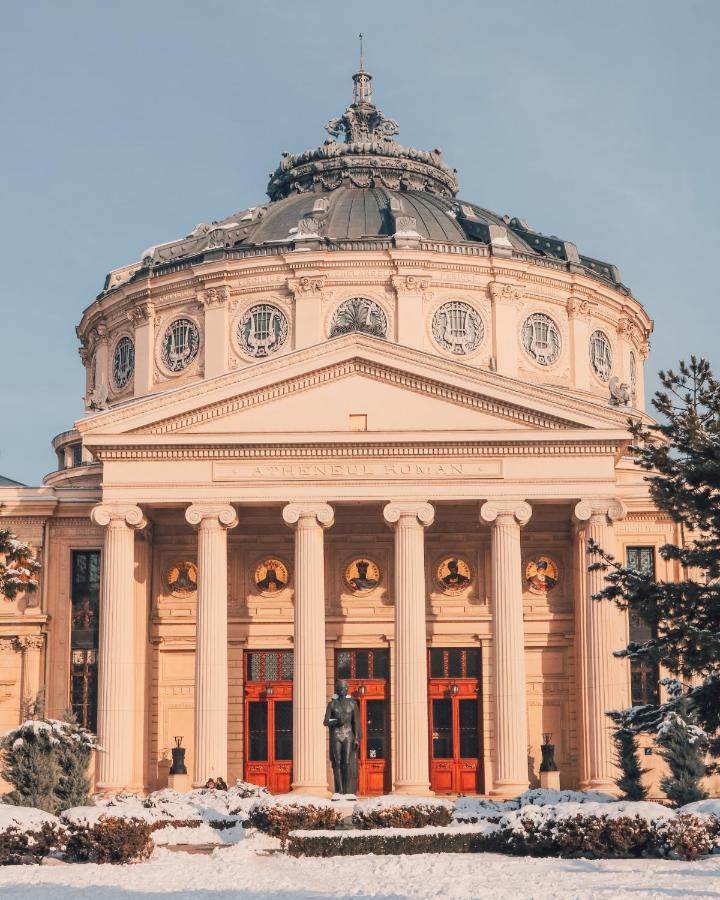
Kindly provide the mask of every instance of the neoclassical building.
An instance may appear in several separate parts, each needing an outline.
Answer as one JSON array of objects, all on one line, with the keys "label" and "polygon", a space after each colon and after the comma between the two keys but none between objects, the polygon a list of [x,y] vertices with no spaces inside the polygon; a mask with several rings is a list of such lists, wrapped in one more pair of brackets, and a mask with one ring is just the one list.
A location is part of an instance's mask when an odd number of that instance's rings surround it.
[{"label": "neoclassical building", "polygon": [[41,692],[52,716],[70,708],[101,737],[95,775],[99,790],[153,789],[167,784],[171,746],[181,737],[195,785],[215,774],[265,784],[275,791],[327,792],[330,784],[324,710],[337,676],[348,680],[362,713],[360,793],[481,793],[505,798],[537,784],[543,735],[552,735],[562,787],[613,789],[612,749],[605,711],[657,695],[657,671],[631,667],[611,653],[644,629],[610,604],[591,601],[603,575],[587,572],[587,540],[672,578],[656,548],[676,538],[676,527],[653,507],[641,475],[628,457],[628,417],[643,418],[643,370],[652,323],[613,265],[585,255],[573,244],[459,198],[457,175],[437,152],[407,148],[397,141],[398,126],[373,104],[371,76],[362,68],[353,78],[353,104],[327,125],[328,141],[296,156],[285,153],[268,183],[268,200],[144,251],[138,261],[112,271],[76,326],[87,383],[85,411],[75,425],[53,439],[59,464],[39,488],[0,482],[0,523],[33,544],[44,563],[39,592],[0,604],[0,728],[16,725],[24,703]]}]

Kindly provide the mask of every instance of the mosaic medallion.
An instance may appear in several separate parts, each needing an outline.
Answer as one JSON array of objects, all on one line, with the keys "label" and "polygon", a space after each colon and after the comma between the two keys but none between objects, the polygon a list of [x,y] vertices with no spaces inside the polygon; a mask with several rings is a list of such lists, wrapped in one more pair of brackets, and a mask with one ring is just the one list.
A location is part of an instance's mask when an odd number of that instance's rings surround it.
[{"label": "mosaic medallion", "polygon": [[380,580],[380,570],[376,563],[367,557],[359,557],[351,561],[345,570],[344,577],[345,583],[352,593],[359,593],[372,590],[377,586]]},{"label": "mosaic medallion", "polygon": [[197,568],[195,564],[189,561],[182,561],[171,566],[167,571],[165,577],[167,586],[172,595],[176,597],[185,597],[193,593],[197,590]]},{"label": "mosaic medallion", "polygon": [[557,565],[553,559],[548,556],[540,555],[529,561],[525,570],[525,579],[529,589],[535,593],[541,594],[545,594],[555,587],[559,579],[559,570]]},{"label": "mosaic medallion", "polygon": [[261,593],[268,594],[273,594],[282,590],[287,586],[289,578],[287,566],[280,560],[276,558],[267,558],[256,567],[254,575],[254,582],[256,587]]},{"label": "mosaic medallion", "polygon": [[472,581],[472,572],[469,564],[464,558],[456,556],[448,556],[442,560],[436,568],[435,575],[436,581],[440,589],[445,593],[451,594],[460,592],[469,586]]}]

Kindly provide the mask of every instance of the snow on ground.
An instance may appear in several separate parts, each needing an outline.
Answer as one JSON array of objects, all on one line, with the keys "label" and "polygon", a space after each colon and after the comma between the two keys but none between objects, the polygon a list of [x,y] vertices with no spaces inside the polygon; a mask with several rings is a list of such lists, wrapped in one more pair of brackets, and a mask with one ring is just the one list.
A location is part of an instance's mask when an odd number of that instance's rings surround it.
[{"label": "snow on ground", "polygon": [[294,859],[276,852],[279,842],[251,831],[246,840],[208,855],[177,853],[159,847],[148,862],[129,866],[96,865],[0,867],[0,895],[3,900],[132,900],[166,894],[170,900],[315,900],[330,897],[374,898],[378,900],[468,898],[559,900],[599,898],[633,900],[679,898],[720,898],[720,855],[693,863],[652,860],[617,860],[597,861],[518,858],[493,854],[447,854],[379,857],[371,856],[324,859]]}]

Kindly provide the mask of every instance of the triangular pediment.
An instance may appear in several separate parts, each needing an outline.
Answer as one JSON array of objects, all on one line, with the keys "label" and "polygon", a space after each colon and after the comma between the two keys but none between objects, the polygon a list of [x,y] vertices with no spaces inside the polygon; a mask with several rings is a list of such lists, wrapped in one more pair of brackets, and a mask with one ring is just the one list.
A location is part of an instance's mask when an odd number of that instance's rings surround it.
[{"label": "triangular pediment", "polygon": [[414,431],[442,433],[549,432],[624,428],[625,415],[549,388],[542,388],[425,353],[353,334],[319,346],[265,361],[235,372],[158,395],[145,397],[77,424],[83,435],[170,436],[224,436],[242,440],[258,434],[310,434],[350,432],[361,416],[367,416],[368,431],[403,434]]}]

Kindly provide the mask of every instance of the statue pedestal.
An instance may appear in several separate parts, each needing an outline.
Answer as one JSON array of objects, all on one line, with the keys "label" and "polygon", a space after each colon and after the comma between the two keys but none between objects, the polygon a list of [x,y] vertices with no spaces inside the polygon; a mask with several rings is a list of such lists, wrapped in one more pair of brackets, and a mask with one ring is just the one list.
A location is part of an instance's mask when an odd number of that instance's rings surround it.
[{"label": "statue pedestal", "polygon": [[188,792],[191,787],[189,774],[177,774],[179,775],[170,774],[168,777],[168,787],[182,793]]},{"label": "statue pedestal", "polygon": [[559,771],[540,771],[540,785],[542,789],[560,790],[560,775]]}]

